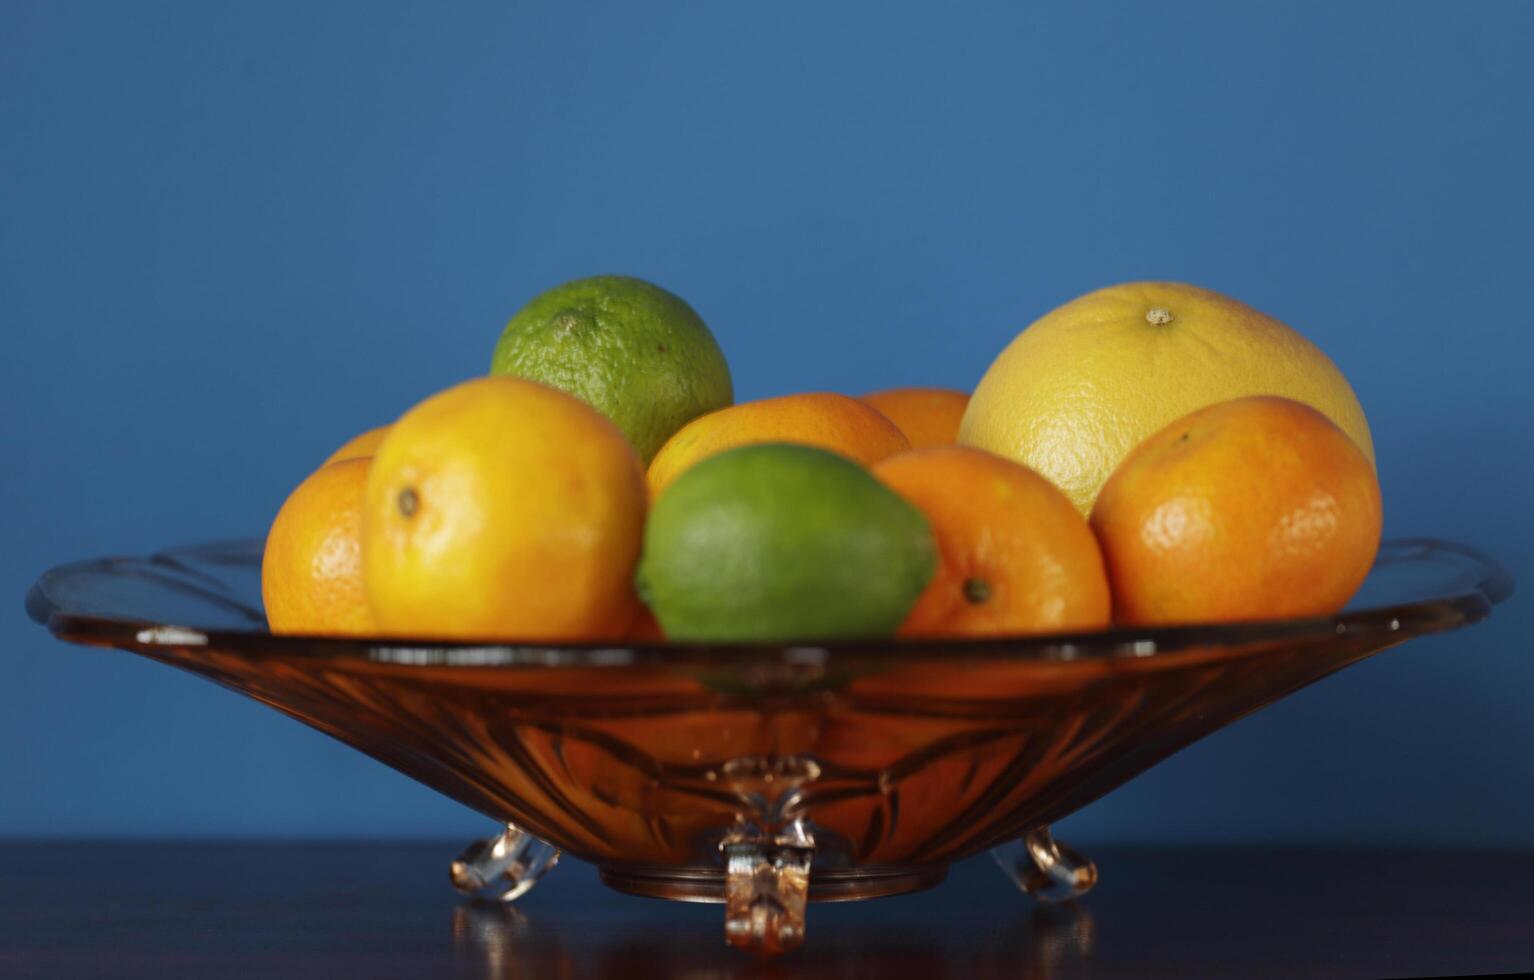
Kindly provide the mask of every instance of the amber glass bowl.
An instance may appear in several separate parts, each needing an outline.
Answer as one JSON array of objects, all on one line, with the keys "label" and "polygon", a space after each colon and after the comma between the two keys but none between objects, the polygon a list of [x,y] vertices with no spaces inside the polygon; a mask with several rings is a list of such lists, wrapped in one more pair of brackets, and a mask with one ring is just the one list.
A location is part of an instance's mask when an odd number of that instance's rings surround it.
[{"label": "amber glass bowl", "polygon": [[1031,864],[1019,876],[1042,894],[1079,892],[1092,875],[1047,838],[1047,824],[1079,809],[1165,757],[1261,706],[1410,637],[1455,629],[1485,617],[1513,588],[1499,564],[1468,548],[1437,540],[1387,541],[1369,580],[1349,611],[1322,619],[958,641],[735,646],[469,645],[384,637],[356,640],[269,634],[259,600],[260,541],[225,542],[65,565],[43,575],[27,598],[30,614],[66,641],[127,650],[202,675],[319,729],[480,812],[600,866],[609,883],[626,890],[696,900],[739,899],[731,940],[769,950],[795,945],[803,925],[789,920],[805,898],[858,898],[935,883],[949,862],[1009,841],[1030,841]]}]

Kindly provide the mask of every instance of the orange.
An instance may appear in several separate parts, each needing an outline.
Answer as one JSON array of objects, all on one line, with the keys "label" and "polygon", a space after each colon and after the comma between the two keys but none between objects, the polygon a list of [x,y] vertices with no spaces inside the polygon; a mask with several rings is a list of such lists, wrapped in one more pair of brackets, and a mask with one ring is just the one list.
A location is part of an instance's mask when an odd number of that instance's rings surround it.
[{"label": "orange", "polygon": [[325,462],[327,464],[355,458],[368,458],[372,456],[388,430],[389,426],[381,426],[363,432],[349,440],[333,453]]},{"label": "orange", "polygon": [[663,629],[651,611],[641,602],[636,601],[634,610],[628,623],[618,634],[618,638],[631,642],[644,644],[664,642],[666,638]]},{"label": "orange", "polygon": [[1343,607],[1365,579],[1378,548],[1382,521],[1380,490],[1370,460],[1345,432],[1317,410],[1289,399],[1261,396],[1228,401],[1201,409],[1165,427],[1132,451],[1105,485],[1090,518],[1102,546],[1114,593],[1116,619],[1129,624],[1212,622],[1326,615]]},{"label": "orange", "polygon": [[733,447],[770,442],[804,444],[832,451],[867,465],[911,447],[898,427],[877,410],[855,398],[833,393],[800,393],[738,404],[698,417],[675,433],[660,449],[649,466],[648,479],[652,496],[694,464]]},{"label": "orange", "polygon": [[884,390],[861,396],[861,400],[878,410],[893,422],[905,434],[913,449],[955,444],[960,425],[969,401],[967,393],[951,389],[914,387]]},{"label": "orange", "polygon": [[633,571],[638,558],[646,503],[643,468],[618,427],[579,399],[541,383],[507,376],[468,381],[421,402],[393,424],[373,459],[364,501],[363,560],[367,593],[380,628],[387,633],[427,637],[540,641],[617,636],[634,617]]},{"label": "orange", "polygon": [[1364,412],[1345,377],[1324,353],[1289,326],[1228,296],[1187,284],[1140,281],[1097,290],[1049,312],[1020,333],[996,359],[975,390],[961,426],[959,441],[1022,462],[1063,488],[1086,516],[1103,484],[1133,447],[1171,422],[1206,405],[1250,395],[1274,395],[1299,400],[1323,412],[1347,432],[1373,461],[1372,439]]},{"label": "orange", "polygon": [[1070,500],[1047,480],[1025,467],[983,451],[954,446],[915,450],[888,458],[872,467],[874,475],[925,513],[937,541],[940,555],[938,570],[898,631],[904,636],[1009,634],[1099,629],[1109,623],[1111,602],[1102,558],[1090,528]]},{"label": "orange", "polygon": [[366,634],[374,631],[374,621],[364,593],[360,552],[362,502],[369,466],[367,459],[353,459],[323,466],[300,484],[283,504],[267,536],[262,565],[262,595],[272,633]]}]

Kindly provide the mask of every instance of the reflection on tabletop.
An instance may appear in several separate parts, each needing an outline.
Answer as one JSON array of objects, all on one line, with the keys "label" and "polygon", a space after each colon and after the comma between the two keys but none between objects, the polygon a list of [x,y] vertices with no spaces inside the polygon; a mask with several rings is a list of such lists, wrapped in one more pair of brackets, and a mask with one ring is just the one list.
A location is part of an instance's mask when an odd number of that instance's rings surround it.
[{"label": "reflection on tabletop", "polygon": [[633,977],[642,965],[642,975],[684,977],[693,980],[757,975],[830,976],[862,975],[879,976],[910,975],[942,979],[997,975],[1043,980],[1079,975],[1089,966],[1097,928],[1089,908],[1077,903],[1019,908],[1016,918],[968,956],[956,957],[943,944],[936,925],[927,930],[864,924],[825,935],[780,964],[722,953],[726,952],[713,929],[651,928],[641,925],[601,932],[563,925],[558,918],[538,918],[510,905],[476,900],[463,903],[451,911],[451,934],[456,956],[494,978],[537,978],[574,976]]}]

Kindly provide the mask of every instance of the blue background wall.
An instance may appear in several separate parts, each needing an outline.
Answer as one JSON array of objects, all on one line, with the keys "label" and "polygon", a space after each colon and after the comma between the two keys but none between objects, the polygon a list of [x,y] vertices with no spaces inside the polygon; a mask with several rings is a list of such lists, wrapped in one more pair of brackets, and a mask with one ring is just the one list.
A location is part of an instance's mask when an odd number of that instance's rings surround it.
[{"label": "blue background wall", "polygon": [[[483,371],[503,320],[535,291],[576,275],[618,270],[654,279],[685,295],[713,325],[733,363],[739,396],[922,383],[971,386],[1007,339],[1048,308],[1099,285],[1145,276],[1186,279],[1229,292],[1300,327],[1351,377],[1374,425],[1391,533],[1448,535],[1488,548],[1534,584],[1529,438],[1534,206],[1534,4],[1082,5],[1040,10],[893,4],[829,11],[822,5],[542,4],[4,3],[0,8],[0,664],[0,835],[473,835],[484,820],[258,705],[131,656],[66,648],[24,619],[20,599],[37,571],[61,560],[262,531],[289,488],[338,443],[449,383]],[[1518,596],[1482,627],[1380,656],[1207,740],[1069,822],[1076,838],[1441,842],[1534,845],[1534,676],[1527,599]]]}]

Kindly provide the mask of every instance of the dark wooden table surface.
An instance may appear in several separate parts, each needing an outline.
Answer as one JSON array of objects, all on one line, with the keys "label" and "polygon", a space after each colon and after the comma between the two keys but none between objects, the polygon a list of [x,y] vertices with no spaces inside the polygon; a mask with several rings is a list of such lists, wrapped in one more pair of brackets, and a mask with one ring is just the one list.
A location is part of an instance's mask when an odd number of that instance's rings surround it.
[{"label": "dark wooden table surface", "polygon": [[774,962],[760,962],[723,946],[720,908],[622,896],[603,887],[590,867],[568,860],[514,908],[462,905],[446,883],[445,866],[457,849],[449,844],[189,843],[0,844],[0,977],[436,977],[443,976],[550,977],[989,977],[1409,976],[1505,972],[1534,967],[1534,853],[1102,848],[1094,854],[1104,875],[1098,889],[1075,907],[1042,909],[1024,898],[985,857],[957,865],[947,883],[924,893],[860,903],[811,906],[806,948]]}]

